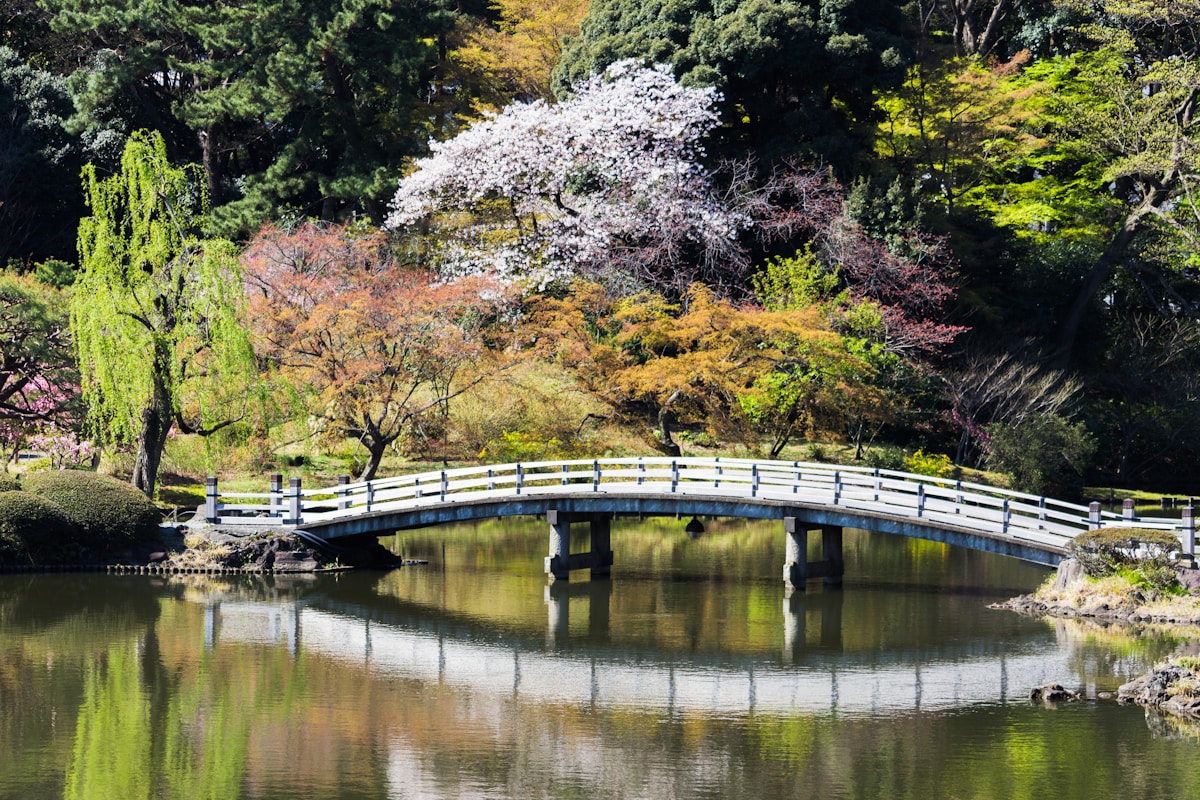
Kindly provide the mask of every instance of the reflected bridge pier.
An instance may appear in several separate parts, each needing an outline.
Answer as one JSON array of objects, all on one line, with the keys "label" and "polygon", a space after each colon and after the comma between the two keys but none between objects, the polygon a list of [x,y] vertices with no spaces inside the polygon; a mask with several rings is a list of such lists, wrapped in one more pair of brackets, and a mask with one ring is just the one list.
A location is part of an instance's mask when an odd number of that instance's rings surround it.
[{"label": "reflected bridge pier", "polygon": [[[611,546],[611,521],[614,515],[607,513],[571,513],[553,509],[545,512],[549,530],[549,545],[544,568],[551,584],[569,581],[571,571],[588,569],[593,580],[610,577],[614,556]],[[782,521],[786,540],[786,553],[783,568],[783,579],[788,593],[804,589],[809,579],[822,578],[825,585],[840,585],[845,571],[843,552],[843,530],[841,526],[809,523],[795,516],[785,516]],[[572,527],[573,523],[587,523],[589,532],[589,548],[587,552],[574,553],[570,551]],[[808,557],[808,541],[810,532],[820,533],[822,558],[811,562]]]}]

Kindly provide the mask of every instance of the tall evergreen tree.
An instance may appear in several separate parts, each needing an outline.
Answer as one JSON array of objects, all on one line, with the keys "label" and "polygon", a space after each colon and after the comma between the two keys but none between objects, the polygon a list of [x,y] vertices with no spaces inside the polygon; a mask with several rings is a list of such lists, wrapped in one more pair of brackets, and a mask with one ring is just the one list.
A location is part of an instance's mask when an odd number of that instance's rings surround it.
[{"label": "tall evergreen tree", "polygon": [[0,45],[0,268],[12,260],[31,262],[51,257],[68,258],[73,248],[73,227],[82,209],[78,201],[77,176],[81,165],[77,144],[64,129],[64,120],[71,112],[71,102],[62,79],[27,65],[14,50]]},{"label": "tall evergreen tree", "polygon": [[90,64],[71,78],[78,111],[74,125],[83,132],[114,116],[123,120],[126,131],[145,127],[162,133],[174,158],[202,163],[212,205],[225,207],[216,215],[225,233],[245,233],[283,206],[326,218],[364,212],[379,220],[401,158],[423,147],[430,121],[419,112],[430,75],[439,58],[438,39],[449,27],[453,16],[437,2],[416,4],[390,0],[232,0],[218,4],[196,0],[41,0],[59,31],[87,35],[95,53]]},{"label": "tall evergreen tree", "polygon": [[902,35],[904,20],[896,4],[882,0],[723,0],[681,0],[677,2],[630,0],[593,0],[579,35],[570,40],[555,75],[560,91],[619,60],[633,58],[670,64],[684,85],[715,85],[724,95],[722,114],[727,147],[736,152],[749,148],[766,157],[800,153],[817,154],[847,166],[869,132],[864,125],[872,116],[874,89],[901,80],[910,54]]}]

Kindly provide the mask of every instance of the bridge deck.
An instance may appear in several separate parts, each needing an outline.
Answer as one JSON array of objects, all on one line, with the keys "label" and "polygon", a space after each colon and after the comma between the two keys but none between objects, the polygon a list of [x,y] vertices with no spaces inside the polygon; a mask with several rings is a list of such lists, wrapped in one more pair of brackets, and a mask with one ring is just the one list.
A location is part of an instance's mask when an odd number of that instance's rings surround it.
[{"label": "bridge deck", "polygon": [[808,525],[853,527],[938,540],[1047,564],[1057,564],[1070,540],[1080,532],[1098,527],[1133,526],[1172,530],[1180,536],[1183,553],[1195,551],[1191,509],[1185,509],[1183,520],[1136,518],[1130,506],[1122,515],[1101,512],[1097,503],[1087,506],[958,481],[887,470],[810,463],[711,458],[639,458],[567,460],[460,468],[309,489],[294,478],[286,489],[275,475],[270,493],[220,494],[215,479],[210,477],[206,505],[200,510],[205,520],[218,524],[275,524],[303,529],[327,539],[392,531],[504,516],[545,514],[552,509],[569,514],[730,516],[765,519],[796,518]]}]

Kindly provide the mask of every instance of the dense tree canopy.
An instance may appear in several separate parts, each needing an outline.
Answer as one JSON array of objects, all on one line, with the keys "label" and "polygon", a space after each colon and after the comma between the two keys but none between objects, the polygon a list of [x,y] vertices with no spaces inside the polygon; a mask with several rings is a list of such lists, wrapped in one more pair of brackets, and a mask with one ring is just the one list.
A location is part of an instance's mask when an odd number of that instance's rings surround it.
[{"label": "dense tree canopy", "polygon": [[[93,420],[109,443],[150,443],[138,467],[142,486],[152,483],[154,443],[173,430],[212,428],[214,400],[238,411],[217,377],[235,350],[252,378],[265,364],[297,389],[295,411],[365,443],[369,461],[414,431],[431,429],[468,373],[438,354],[417,370],[384,359],[372,328],[395,341],[427,341],[432,329],[483,363],[503,349],[473,326],[494,310],[465,277],[486,276],[576,308],[596,300],[577,278],[601,284],[605,310],[583,315],[591,350],[614,357],[602,389],[621,392],[611,404],[750,437],[772,451],[819,428],[863,443],[874,436],[983,464],[992,429],[1011,435],[1035,417],[1046,423],[1018,446],[1043,449],[1088,430],[1094,472],[1071,479],[1166,480],[1194,471],[1200,434],[1193,420],[1200,306],[1200,45],[1200,7],[1191,0],[677,0],[515,0],[407,3],[396,0],[13,0],[0,4],[0,263],[63,288],[80,272],[72,318]],[[318,332],[285,324],[253,365],[239,313],[238,241],[261,231],[244,263],[258,270],[266,245],[370,249],[335,285],[309,286],[338,344],[317,357]],[[257,277],[265,321],[308,313],[288,291],[316,279],[303,269]],[[370,369],[409,381],[412,402],[396,400]],[[701,333],[700,308],[743,340]],[[765,369],[754,375],[734,364],[753,348]],[[516,331],[533,304],[495,318]],[[362,356],[354,370],[333,362],[341,349]],[[574,360],[570,378],[588,383],[588,360]],[[87,220],[77,175],[87,161]],[[417,328],[405,330],[386,315],[411,317]],[[664,347],[648,351],[639,337],[652,334]]]},{"label": "dense tree canopy", "polygon": [[904,20],[898,5],[886,0],[842,0],[833,3],[810,0],[766,0],[655,2],[639,0],[593,0],[578,37],[570,39],[556,74],[561,91],[618,61],[631,58],[670,65],[685,85],[716,87],[722,94],[722,133],[732,154],[751,148],[767,158],[796,153],[819,154],[846,166],[869,132],[875,90],[902,79],[911,51],[903,36]]},{"label": "dense tree canopy", "polygon": [[285,206],[329,220],[355,211],[382,220],[383,202],[392,189],[399,160],[422,144],[434,120],[422,118],[420,106],[430,74],[439,57],[436,40],[451,25],[451,15],[438,4],[410,4],[392,0],[352,0],[291,2],[246,0],[216,4],[191,0],[40,0],[53,13],[55,29],[87,38],[94,51],[88,63],[71,77],[78,110],[74,123],[82,131],[115,124],[127,131],[143,127],[161,132],[175,157],[202,163],[210,197],[226,232],[247,232]]},{"label": "dense tree canopy", "polygon": [[79,217],[78,193],[63,193],[62,186],[75,182],[82,163],[79,145],[67,133],[63,124],[73,109],[64,81],[48,72],[28,66],[13,49],[0,45],[0,268],[12,260],[23,262],[39,261],[49,257],[67,258],[71,256],[74,238],[71,226],[63,224]]}]

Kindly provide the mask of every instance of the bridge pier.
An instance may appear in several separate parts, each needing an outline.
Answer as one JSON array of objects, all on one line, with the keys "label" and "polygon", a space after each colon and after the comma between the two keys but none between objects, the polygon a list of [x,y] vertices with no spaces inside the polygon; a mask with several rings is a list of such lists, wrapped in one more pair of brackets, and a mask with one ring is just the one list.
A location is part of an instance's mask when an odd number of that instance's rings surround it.
[{"label": "bridge pier", "polygon": [[786,550],[783,577],[787,592],[805,589],[807,579],[821,577],[826,585],[837,585],[841,583],[844,571],[842,528],[838,526],[818,526],[821,533],[822,560],[809,562],[807,552],[809,530],[806,524],[791,516],[783,518],[786,540]]},{"label": "bridge pier", "polygon": [[[546,519],[549,526],[549,549],[544,564],[551,583],[557,580],[568,581],[571,570],[590,569],[590,577],[596,579],[609,577],[614,558],[611,548],[611,519],[608,514],[600,513],[581,515],[572,515],[552,509],[546,512]],[[585,521],[589,524],[590,552],[570,554],[570,536],[571,524],[576,521]]]}]

